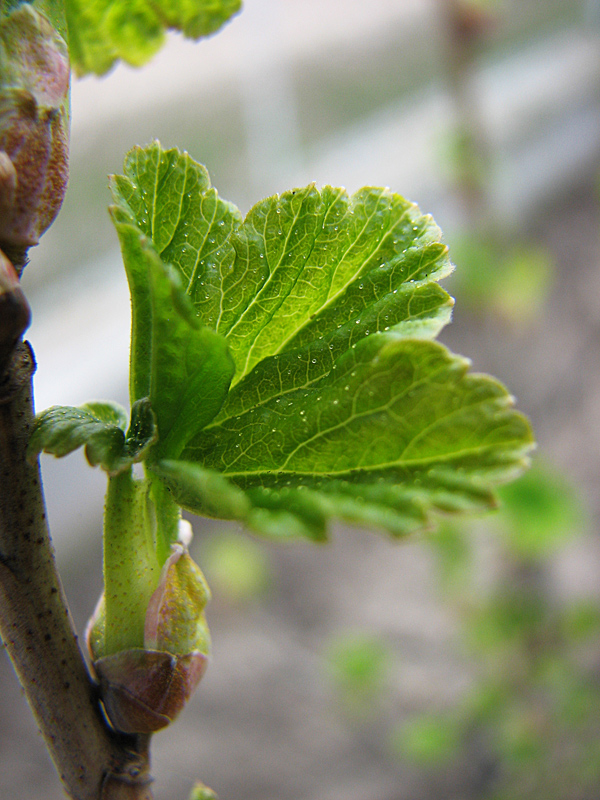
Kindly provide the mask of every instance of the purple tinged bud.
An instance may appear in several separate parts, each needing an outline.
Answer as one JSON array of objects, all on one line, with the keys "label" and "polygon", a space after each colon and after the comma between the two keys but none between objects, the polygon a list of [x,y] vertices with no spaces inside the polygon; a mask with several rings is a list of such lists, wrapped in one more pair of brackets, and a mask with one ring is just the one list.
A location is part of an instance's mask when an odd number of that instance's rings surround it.
[{"label": "purple tinged bud", "polygon": [[201,571],[181,544],[174,544],[172,548],[172,553],[163,566],[159,585],[150,599],[146,616],[144,638],[145,646],[150,649],[162,650],[176,654],[185,654],[196,650],[207,655],[210,649],[210,637],[203,610],[210,598],[210,590]]}]

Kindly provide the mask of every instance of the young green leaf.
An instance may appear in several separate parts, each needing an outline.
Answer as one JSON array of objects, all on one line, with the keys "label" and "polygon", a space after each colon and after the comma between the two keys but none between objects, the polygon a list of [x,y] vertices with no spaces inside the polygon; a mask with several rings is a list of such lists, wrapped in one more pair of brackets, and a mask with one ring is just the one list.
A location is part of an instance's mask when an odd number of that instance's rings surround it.
[{"label": "young green leaf", "polygon": [[[127,156],[124,175],[112,179],[116,219],[126,219],[130,230],[137,229],[139,240],[151,239],[158,259],[174,268],[199,319],[227,341],[236,369],[228,395],[216,415],[197,424],[179,452],[164,453],[151,464],[176,502],[200,514],[240,519],[263,533],[323,538],[331,517],[375,525],[399,536],[427,524],[432,510],[463,511],[493,506],[492,485],[520,472],[533,439],[526,419],[512,409],[512,400],[504,388],[491,378],[468,374],[468,363],[430,340],[448,320],[453,301],[436,283],[452,269],[437,226],[411,203],[385,189],[366,188],[349,197],[342,189],[306,187],[261,201],[244,218],[212,189],[205,169],[177,150],[165,151],[157,144],[135,149]],[[141,287],[136,309],[150,306],[150,293],[132,278],[133,294]],[[146,392],[145,370],[134,367],[133,383]],[[161,426],[158,386],[151,402]],[[133,348],[149,335],[141,329]]]},{"label": "young green leaf", "polygon": [[155,415],[152,409],[148,398],[143,398],[132,404],[130,424],[124,441],[122,457],[124,461],[139,461],[144,459],[148,449],[156,442],[158,434]]},{"label": "young green leaf", "polygon": [[166,29],[180,30],[185,36],[195,39],[214,33],[233,15],[241,8],[241,0],[171,0],[159,3],[146,0],[65,0],[72,63],[77,73],[83,75],[91,73],[102,76],[120,59],[133,66],[142,66],[162,47]]},{"label": "young green leaf", "polygon": [[150,446],[156,441],[157,435],[155,420],[148,399],[144,398],[132,406],[130,427],[126,434],[127,418],[125,410],[116,403],[104,402],[92,402],[76,408],[56,406],[49,408],[37,416],[28,449],[28,458],[34,459],[43,451],[61,458],[84,445],[87,461],[93,466],[100,466],[110,474],[115,475],[129,468],[132,462],[141,460]]}]

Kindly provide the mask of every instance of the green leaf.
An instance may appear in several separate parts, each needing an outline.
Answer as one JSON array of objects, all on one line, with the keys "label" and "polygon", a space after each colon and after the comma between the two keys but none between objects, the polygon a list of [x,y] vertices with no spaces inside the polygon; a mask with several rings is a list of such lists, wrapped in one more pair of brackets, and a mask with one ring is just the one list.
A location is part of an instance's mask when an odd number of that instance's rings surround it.
[{"label": "green leaf", "polygon": [[111,212],[119,236],[132,297],[132,331],[130,391],[132,401],[148,396],[157,420],[159,439],[155,449],[156,457],[177,457],[188,440],[218,413],[226,396],[233,372],[233,365],[224,339],[200,323],[181,288],[179,275],[162,262],[151,242],[135,225],[124,209],[114,207]]},{"label": "green leaf", "polygon": [[124,419],[126,425],[126,414],[116,404],[94,403],[89,407],[83,406],[79,408],[55,406],[48,409],[38,415],[28,449],[28,457],[33,460],[43,451],[59,457],[65,456],[82,446],[86,447],[86,457],[92,466],[100,465],[105,469],[111,471],[118,462],[124,446],[125,436],[122,425]]},{"label": "green leaf", "polygon": [[65,0],[72,64],[79,75],[93,73],[100,76],[105,73],[120,59],[133,66],[142,66],[160,49],[167,29],[179,30],[189,38],[197,39],[214,33],[241,8],[241,0],[150,0]]},{"label": "green leaf", "polygon": [[86,457],[91,466],[100,466],[113,476],[128,468],[130,464],[143,458],[148,448],[155,442],[157,434],[154,418],[148,399],[144,399],[133,406],[129,431],[125,434],[127,415],[124,409],[114,402],[91,402],[79,407],[54,406],[42,412],[37,416],[33,433],[28,446],[28,457],[34,460],[42,451],[61,458],[84,445]]},{"label": "green leaf", "polygon": [[127,430],[128,418],[126,410],[117,403],[110,401],[91,401],[84,404],[82,408],[89,412],[99,419],[108,424],[114,425],[125,431]]},{"label": "green leaf", "polygon": [[[178,276],[197,318],[227,341],[236,369],[229,392],[216,416],[197,425],[180,452],[167,453],[157,470],[176,502],[197,513],[240,519],[262,533],[323,539],[332,517],[380,527],[400,536],[429,524],[432,510],[471,511],[494,506],[493,484],[516,476],[524,467],[533,440],[527,420],[511,408],[512,400],[504,388],[492,378],[468,374],[468,362],[430,340],[449,319],[453,300],[436,283],[452,269],[437,226],[414,205],[385,189],[365,188],[350,197],[341,189],[306,187],[261,201],[243,219],[235,207],[219,198],[204,169],[185,154],[153,145],[134,149],[126,158],[124,174],[111,179],[118,210],[114,216],[138,227]],[[149,350],[151,291],[130,275],[135,308],[146,309],[134,326],[133,386],[147,394],[147,370],[140,367]],[[236,498],[235,508],[220,509],[220,496]],[[150,392],[161,429],[161,414]]]}]

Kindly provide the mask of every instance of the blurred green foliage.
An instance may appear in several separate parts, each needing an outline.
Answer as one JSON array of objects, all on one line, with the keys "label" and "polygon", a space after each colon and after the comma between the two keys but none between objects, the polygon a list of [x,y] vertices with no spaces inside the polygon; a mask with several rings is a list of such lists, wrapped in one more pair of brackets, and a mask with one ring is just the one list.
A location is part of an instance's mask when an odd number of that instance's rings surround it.
[{"label": "blurred green foliage", "polygon": [[529,557],[542,559],[550,555],[581,529],[582,521],[582,509],[572,485],[568,484],[562,475],[546,466],[535,464],[532,469],[511,485],[504,485],[499,491],[502,506],[500,528],[510,550],[522,557]]},{"label": "blurred green foliage", "polygon": [[464,233],[451,241],[452,258],[461,266],[452,276],[452,289],[462,304],[477,314],[487,314],[491,312],[515,326],[524,326],[538,319],[544,308],[553,285],[554,267],[550,255],[543,247],[527,242],[514,241],[499,243],[494,236],[479,232]]},{"label": "blurred green foliage", "polygon": [[436,767],[447,762],[454,756],[460,746],[463,735],[463,727],[461,719],[439,714],[431,713],[415,718],[396,730],[392,735],[392,750],[401,756],[423,767]]},{"label": "blurred green foliage", "polygon": [[336,693],[346,712],[363,717],[377,713],[378,701],[386,692],[391,656],[389,648],[379,637],[363,632],[352,632],[338,635],[329,645],[325,656],[328,672]]},{"label": "blurred green foliage", "polygon": [[402,758],[427,768],[441,769],[482,743],[496,766],[478,798],[490,800],[590,800],[597,797],[600,784],[600,609],[593,600],[561,601],[553,596],[548,578],[552,558],[569,539],[579,534],[585,525],[585,517],[572,488],[555,472],[539,464],[502,493],[502,507],[493,520],[500,573],[488,586],[477,585],[476,554],[477,537],[473,526],[444,525],[432,541],[439,570],[441,591],[453,605],[462,624],[463,637],[480,673],[470,693],[449,711],[417,717],[402,725],[394,734],[393,745]]},{"label": "blurred green foliage", "polygon": [[189,800],[217,800],[217,795],[208,787],[204,784],[198,780],[194,786],[189,797]]},{"label": "blurred green foliage", "polygon": [[268,590],[272,580],[272,568],[265,547],[254,540],[238,534],[224,532],[204,541],[200,558],[214,595],[232,605],[242,605],[265,594]]}]

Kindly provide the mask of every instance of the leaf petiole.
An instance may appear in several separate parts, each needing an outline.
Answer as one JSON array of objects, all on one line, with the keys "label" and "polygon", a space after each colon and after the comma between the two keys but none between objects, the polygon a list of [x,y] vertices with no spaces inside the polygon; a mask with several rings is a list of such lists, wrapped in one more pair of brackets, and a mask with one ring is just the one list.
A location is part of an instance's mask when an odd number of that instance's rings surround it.
[{"label": "leaf petiole", "polygon": [[149,504],[149,485],[146,479],[137,479],[130,469],[109,479],[105,507],[104,528],[104,592],[105,614],[103,654],[108,655],[122,650],[144,646],[144,628],[146,611],[151,596],[159,582],[161,566],[157,557],[153,530],[154,526]]}]

